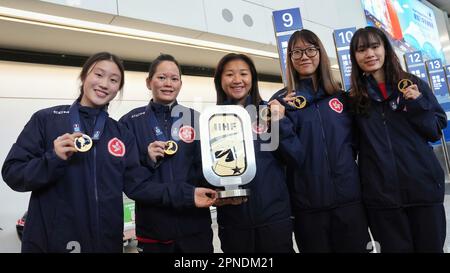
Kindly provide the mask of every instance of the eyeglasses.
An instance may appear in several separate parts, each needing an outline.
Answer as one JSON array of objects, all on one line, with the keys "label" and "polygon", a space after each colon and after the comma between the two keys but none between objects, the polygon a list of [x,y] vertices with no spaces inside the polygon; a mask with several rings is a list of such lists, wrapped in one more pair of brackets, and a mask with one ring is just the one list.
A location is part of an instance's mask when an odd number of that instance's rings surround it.
[{"label": "eyeglasses", "polygon": [[319,49],[315,47],[308,47],[310,48],[302,49],[295,49],[289,52],[289,53],[293,59],[301,59],[304,53],[307,57],[311,58],[316,56],[319,51]]}]

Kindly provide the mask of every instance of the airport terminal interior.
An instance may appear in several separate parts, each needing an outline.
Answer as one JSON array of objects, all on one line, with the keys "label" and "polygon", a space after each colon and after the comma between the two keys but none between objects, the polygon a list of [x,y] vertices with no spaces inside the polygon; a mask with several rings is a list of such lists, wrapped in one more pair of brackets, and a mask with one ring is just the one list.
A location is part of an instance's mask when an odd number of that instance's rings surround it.
[{"label": "airport terminal interior", "polygon": [[[224,1],[200,0],[0,0],[0,124],[2,135],[0,146],[0,164],[4,163],[9,151],[27,122],[37,110],[57,105],[70,105],[78,97],[80,82],[78,78],[81,67],[88,57],[97,52],[106,51],[116,54],[124,61],[126,79],[122,94],[111,102],[108,109],[109,116],[117,120],[132,109],[147,105],[152,96],[145,84],[149,65],[161,54],[172,54],[181,65],[183,85],[177,101],[200,112],[216,104],[214,77],[216,65],[223,56],[230,52],[246,54],[253,60],[259,75],[259,89],[263,100],[267,100],[287,84],[285,74],[287,38],[297,29],[309,29],[319,36],[330,59],[332,75],[346,92],[350,88],[348,84],[350,67],[347,57],[349,42],[355,30],[370,25],[381,29],[388,35],[405,70],[428,79],[438,101],[450,118],[450,1],[446,0],[232,0]],[[26,219],[31,192],[16,192],[1,179],[0,184],[0,253],[16,253],[21,251],[21,238]],[[431,145],[445,174],[445,206],[447,221],[447,236],[443,251],[450,254],[450,150],[440,141]],[[124,252],[135,253],[137,244],[135,232],[135,202],[124,195]],[[216,218],[216,208],[211,206],[214,236],[214,252],[222,253]],[[414,68],[409,59],[411,52],[420,52],[424,74]],[[444,129],[444,139],[450,142],[450,128]],[[280,25],[297,28],[279,29]]]}]

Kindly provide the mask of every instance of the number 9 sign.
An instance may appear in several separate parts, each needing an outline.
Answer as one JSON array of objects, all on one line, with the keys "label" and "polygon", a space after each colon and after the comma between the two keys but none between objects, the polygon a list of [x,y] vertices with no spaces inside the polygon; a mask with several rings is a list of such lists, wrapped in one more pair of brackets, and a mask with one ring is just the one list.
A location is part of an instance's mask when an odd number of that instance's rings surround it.
[{"label": "number 9 sign", "polygon": [[275,28],[275,32],[283,32],[295,30],[302,29],[302,21],[299,8],[295,8],[291,9],[288,9],[284,10],[274,11],[273,14]]}]

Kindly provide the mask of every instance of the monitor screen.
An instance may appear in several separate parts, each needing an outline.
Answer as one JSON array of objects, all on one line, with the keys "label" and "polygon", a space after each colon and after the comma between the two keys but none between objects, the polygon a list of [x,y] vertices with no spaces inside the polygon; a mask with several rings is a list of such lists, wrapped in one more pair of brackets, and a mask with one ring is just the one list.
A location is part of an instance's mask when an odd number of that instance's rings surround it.
[{"label": "monitor screen", "polygon": [[368,25],[377,27],[383,29],[390,39],[394,46],[403,52],[417,51],[419,50],[423,52],[425,59],[434,59],[439,58],[444,61],[444,56],[440,42],[438,28],[437,28],[435,16],[432,10],[428,7],[416,0],[361,0],[364,10]]}]

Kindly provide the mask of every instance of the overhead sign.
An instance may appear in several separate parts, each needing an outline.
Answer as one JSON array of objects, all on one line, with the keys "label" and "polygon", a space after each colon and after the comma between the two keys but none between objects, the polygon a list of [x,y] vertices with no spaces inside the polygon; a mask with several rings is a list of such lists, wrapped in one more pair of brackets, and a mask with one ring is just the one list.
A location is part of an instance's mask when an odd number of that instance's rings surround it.
[{"label": "overhead sign", "polygon": [[447,85],[449,88],[450,90],[450,65],[446,65],[448,66],[445,66],[445,72],[447,81]]},{"label": "overhead sign", "polygon": [[290,37],[294,32],[303,28],[301,15],[299,8],[292,8],[283,10],[273,11],[273,23],[275,32],[275,36],[277,44],[280,63],[282,74],[283,81],[286,85],[286,66],[288,43]]},{"label": "overhead sign", "polygon": [[300,9],[298,8],[293,8],[291,9],[287,9],[283,10],[273,11],[273,15],[275,32],[278,33],[282,32],[293,31],[292,32],[303,28],[301,15],[300,13]]},{"label": "overhead sign", "polygon": [[347,28],[339,29],[334,30],[333,34],[338,62],[342,83],[342,88],[346,91],[350,90],[351,82],[350,78],[351,76],[351,66],[352,66],[350,58],[350,45],[351,39],[356,31],[356,27]]},{"label": "overhead sign", "polygon": [[423,80],[429,84],[430,84],[427,73],[425,64],[423,58],[422,52],[420,51],[417,51],[413,52],[405,53],[404,55],[407,71]]},{"label": "overhead sign", "polygon": [[434,60],[427,61],[427,66],[429,78],[430,84],[431,82],[431,87],[436,97],[437,96],[447,97],[449,96],[449,92],[448,87],[446,83],[446,78],[444,68],[440,59],[432,59]]},{"label": "overhead sign", "polygon": [[[444,68],[440,59],[434,59],[426,62],[426,66],[428,71],[428,75],[431,88],[433,91],[437,100],[447,115],[447,119],[449,118],[450,110],[450,102],[449,89],[447,85],[446,80]],[[450,141],[450,127],[446,127],[443,131],[446,142]]]}]

